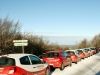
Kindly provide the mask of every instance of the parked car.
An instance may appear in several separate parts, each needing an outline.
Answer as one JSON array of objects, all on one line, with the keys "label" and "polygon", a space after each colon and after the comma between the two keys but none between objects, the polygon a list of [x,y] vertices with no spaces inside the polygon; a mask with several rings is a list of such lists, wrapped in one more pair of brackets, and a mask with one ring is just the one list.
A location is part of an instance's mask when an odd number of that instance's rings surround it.
[{"label": "parked car", "polygon": [[44,56],[42,58],[43,61],[49,63],[49,65],[53,67],[54,68],[60,68],[60,70],[63,70],[65,66],[70,65],[71,67],[72,63],[71,58],[68,56],[67,55],[64,51],[48,51],[50,52],[46,52]]},{"label": "parked car", "polygon": [[41,59],[36,56],[31,54],[8,54],[6,55],[2,55],[0,58],[0,75],[49,75],[50,71],[50,66],[46,63],[44,63],[44,62],[40,60]]},{"label": "parked car", "polygon": [[90,48],[84,48],[88,53],[88,57],[92,56],[92,52]]},{"label": "parked car", "polygon": [[96,53],[99,53],[100,51],[100,47],[95,47]]},{"label": "parked car", "polygon": [[82,49],[77,49],[77,50],[80,55],[81,59],[84,59],[85,58],[85,54]]},{"label": "parked car", "polygon": [[80,49],[84,52],[85,55],[85,59],[86,58],[90,55],[88,55],[88,51],[84,49]]},{"label": "parked car", "polygon": [[92,55],[96,54],[96,50],[95,47],[90,47],[92,54]]},{"label": "parked car", "polygon": [[75,50],[66,50],[65,52],[67,53],[71,56],[72,62],[78,64],[76,63],[80,61],[80,57],[79,56]]}]

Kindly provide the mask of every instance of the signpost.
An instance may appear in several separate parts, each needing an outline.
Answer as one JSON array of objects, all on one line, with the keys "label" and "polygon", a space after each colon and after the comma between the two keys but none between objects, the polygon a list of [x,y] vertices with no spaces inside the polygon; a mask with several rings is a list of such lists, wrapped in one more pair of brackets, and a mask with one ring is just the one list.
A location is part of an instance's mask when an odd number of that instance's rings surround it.
[{"label": "signpost", "polygon": [[24,46],[27,46],[28,44],[28,40],[13,40],[14,46],[22,46],[22,53],[24,53]]}]

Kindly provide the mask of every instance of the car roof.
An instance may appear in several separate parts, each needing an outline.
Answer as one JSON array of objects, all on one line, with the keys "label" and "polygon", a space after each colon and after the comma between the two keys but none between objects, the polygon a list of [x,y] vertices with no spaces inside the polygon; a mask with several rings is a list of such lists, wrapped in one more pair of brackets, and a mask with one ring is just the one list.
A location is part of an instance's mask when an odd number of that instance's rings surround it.
[{"label": "car roof", "polygon": [[54,53],[52,52],[56,53],[63,52],[65,51],[49,51],[45,53]]},{"label": "car roof", "polygon": [[77,51],[75,50],[66,50],[69,51]]},{"label": "car roof", "polygon": [[84,50],[82,49],[76,49],[79,50]]},{"label": "car roof", "polygon": [[[18,54],[10,54],[0,55],[2,56],[13,57],[14,58],[15,57],[19,58],[20,57],[31,55],[32,55],[34,54],[26,54],[20,53]],[[36,55],[34,55],[34,56],[35,56]]]},{"label": "car roof", "polygon": [[72,51],[70,52],[75,52],[75,50],[66,50],[65,52]]}]

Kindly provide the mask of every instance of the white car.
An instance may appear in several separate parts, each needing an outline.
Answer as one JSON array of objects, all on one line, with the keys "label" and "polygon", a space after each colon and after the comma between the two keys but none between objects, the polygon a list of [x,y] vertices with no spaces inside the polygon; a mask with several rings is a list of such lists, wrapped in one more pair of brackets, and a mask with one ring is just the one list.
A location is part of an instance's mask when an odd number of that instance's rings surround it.
[{"label": "white car", "polygon": [[[41,62],[41,59],[35,55],[31,54],[8,54],[6,55],[2,55],[0,58],[0,75],[9,75],[7,74],[16,75],[49,75],[50,72],[50,68],[48,64],[43,62],[42,60]],[[12,68],[13,66],[13,70]]]}]

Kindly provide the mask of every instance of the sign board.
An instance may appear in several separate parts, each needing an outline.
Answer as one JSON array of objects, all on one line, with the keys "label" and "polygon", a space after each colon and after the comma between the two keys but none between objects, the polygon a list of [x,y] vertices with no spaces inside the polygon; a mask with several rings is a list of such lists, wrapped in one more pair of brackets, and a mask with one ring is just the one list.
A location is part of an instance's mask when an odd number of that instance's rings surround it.
[{"label": "sign board", "polygon": [[14,43],[14,46],[27,46],[29,44],[25,43]]},{"label": "sign board", "polygon": [[28,42],[28,40],[13,40],[14,44],[16,42],[21,42],[19,43],[24,42]]},{"label": "sign board", "polygon": [[24,53],[24,46],[27,46],[28,44],[28,40],[13,40],[14,46],[22,46],[22,53]]},{"label": "sign board", "polygon": [[13,40],[14,44],[14,46],[27,46],[28,44],[28,42],[27,44],[28,40]]}]

